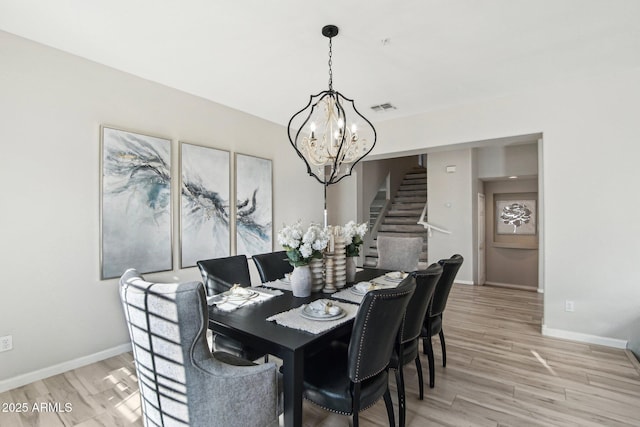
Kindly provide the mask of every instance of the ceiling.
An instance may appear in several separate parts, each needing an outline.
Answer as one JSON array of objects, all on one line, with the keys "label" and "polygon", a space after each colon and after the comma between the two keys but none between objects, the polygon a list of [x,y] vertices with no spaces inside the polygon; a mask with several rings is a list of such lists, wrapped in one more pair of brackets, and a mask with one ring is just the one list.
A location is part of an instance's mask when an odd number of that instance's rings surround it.
[{"label": "ceiling", "polygon": [[[629,68],[640,69],[640,0],[333,0],[311,1],[289,0],[55,0],[0,0],[0,29],[286,126],[291,115],[306,105],[310,96],[328,88],[328,40],[320,34],[324,24],[336,24],[341,32],[333,41],[333,88],[354,99],[359,110],[374,123],[395,118],[481,100]],[[397,109],[381,112],[371,111],[370,106],[391,102]]]}]

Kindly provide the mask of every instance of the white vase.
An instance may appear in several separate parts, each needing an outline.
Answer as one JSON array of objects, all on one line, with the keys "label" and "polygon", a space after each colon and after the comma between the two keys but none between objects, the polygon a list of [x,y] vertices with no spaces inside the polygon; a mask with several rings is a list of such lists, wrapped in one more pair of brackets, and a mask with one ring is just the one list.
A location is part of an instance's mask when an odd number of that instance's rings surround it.
[{"label": "white vase", "polygon": [[346,279],[347,283],[351,283],[355,282],[356,270],[356,263],[357,257],[355,256],[348,256],[346,259]]},{"label": "white vase", "polygon": [[311,292],[312,278],[311,271],[308,265],[303,266],[295,267],[290,277],[291,286],[294,297],[306,297],[310,296]]}]

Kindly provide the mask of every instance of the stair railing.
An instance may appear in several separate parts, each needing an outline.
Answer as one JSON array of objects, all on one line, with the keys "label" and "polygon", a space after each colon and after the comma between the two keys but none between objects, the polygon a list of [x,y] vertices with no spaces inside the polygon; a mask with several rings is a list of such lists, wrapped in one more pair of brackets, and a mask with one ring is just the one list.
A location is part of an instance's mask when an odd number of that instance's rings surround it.
[{"label": "stair railing", "polygon": [[447,234],[451,234],[451,232],[447,230],[433,225],[425,221],[425,218],[427,210],[427,206],[428,202],[426,202],[421,215],[419,220],[418,220],[417,224],[421,225],[427,230],[429,238],[430,237],[432,236],[432,230],[438,231]]}]

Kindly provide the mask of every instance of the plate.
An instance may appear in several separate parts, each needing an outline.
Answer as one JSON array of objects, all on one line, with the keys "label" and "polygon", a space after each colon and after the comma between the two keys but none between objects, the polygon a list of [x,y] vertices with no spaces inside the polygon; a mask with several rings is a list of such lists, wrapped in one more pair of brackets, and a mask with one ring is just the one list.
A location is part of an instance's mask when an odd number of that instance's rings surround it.
[{"label": "plate", "polygon": [[389,281],[398,282],[400,282],[405,279],[408,275],[408,273],[400,272],[391,272],[385,274],[385,279]]},{"label": "plate", "polygon": [[361,296],[365,295],[368,291],[367,292],[363,292],[359,290],[354,286],[353,286],[349,288],[351,292],[357,295]]},{"label": "plate", "polygon": [[312,320],[323,321],[327,321],[339,319],[343,317],[347,314],[345,310],[339,307],[340,311],[338,314],[332,315],[325,313],[319,312],[312,309],[308,305],[299,313],[303,317]]},{"label": "plate", "polygon": [[369,284],[372,285],[373,285],[373,289],[367,289],[366,291],[362,291],[356,287],[356,285],[353,286],[349,288],[351,292],[357,295],[362,296],[369,292],[370,290],[379,289],[382,287],[373,283]]},{"label": "plate", "polygon": [[227,291],[221,294],[229,301],[241,301],[251,299],[256,297],[259,295],[258,292],[250,290],[244,290],[240,293],[236,293],[229,291]]}]

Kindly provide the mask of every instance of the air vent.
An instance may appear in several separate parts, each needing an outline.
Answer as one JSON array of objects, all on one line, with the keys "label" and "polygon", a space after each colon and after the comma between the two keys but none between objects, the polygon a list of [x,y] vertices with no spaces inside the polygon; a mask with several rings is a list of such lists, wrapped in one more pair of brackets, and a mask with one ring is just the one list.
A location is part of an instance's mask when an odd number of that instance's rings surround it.
[{"label": "air vent", "polygon": [[378,112],[390,110],[394,110],[397,108],[391,104],[387,102],[382,104],[371,106],[371,109],[374,111]]}]

